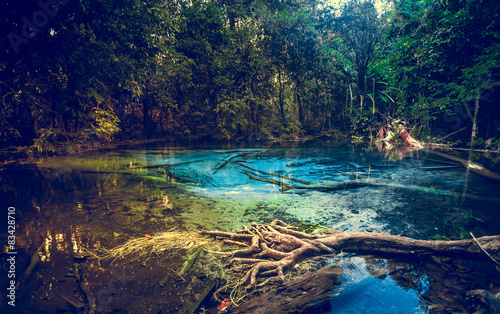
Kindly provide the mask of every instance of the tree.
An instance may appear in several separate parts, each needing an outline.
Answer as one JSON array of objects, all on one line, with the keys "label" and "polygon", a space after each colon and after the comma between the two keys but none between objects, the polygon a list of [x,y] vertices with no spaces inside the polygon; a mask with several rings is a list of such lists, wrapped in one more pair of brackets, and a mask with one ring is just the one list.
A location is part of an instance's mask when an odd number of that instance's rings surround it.
[{"label": "tree", "polygon": [[[435,130],[433,134],[438,135],[446,130],[453,131],[459,128],[454,121],[464,121],[456,117],[457,113],[470,111],[470,124],[472,124],[474,107],[478,108],[482,97],[493,85],[497,79],[499,66],[497,59],[499,36],[499,27],[496,17],[499,13],[498,7],[488,0],[473,0],[459,2],[437,1],[428,2],[408,1],[397,1],[391,15],[390,27],[388,32],[389,52],[386,56],[390,65],[387,80],[392,86],[397,87],[395,94],[398,113],[407,120],[424,127],[428,134],[437,126],[447,128],[439,131]],[[493,120],[486,114],[483,118],[477,115],[476,119]],[[486,112],[496,112],[496,108],[490,105]],[[474,101],[474,106],[471,111],[469,101]],[[484,99],[488,104],[493,100]]]},{"label": "tree", "polygon": [[[154,58],[160,50],[163,32],[172,31],[167,12],[158,1],[143,3],[139,1],[116,2],[99,2],[87,1],[69,2],[64,5],[57,2],[39,2],[39,6],[33,6],[32,3],[7,1],[2,5],[7,18],[2,20],[2,28],[7,34],[1,37],[2,45],[1,53],[3,64],[0,70],[2,74],[1,107],[3,126],[11,135],[18,135],[28,146],[34,138],[34,147],[40,151],[47,150],[55,152],[57,143],[108,140],[119,131],[119,118],[115,113],[123,86],[135,81],[146,60]],[[13,143],[3,136],[4,143]]]},{"label": "tree", "polygon": [[[493,260],[497,265],[500,251],[500,236],[488,236],[466,240],[448,241],[415,240],[410,238],[382,233],[363,232],[347,233],[326,229],[322,235],[313,235],[299,231],[296,227],[290,226],[278,219],[269,224],[262,224],[252,223],[251,228],[244,228],[233,233],[217,231],[201,231],[201,235],[207,235],[221,241],[226,245],[243,247],[242,249],[218,253],[231,259],[226,266],[237,268],[236,264],[241,265],[242,275],[238,283],[231,293],[233,295],[235,289],[244,295],[262,284],[271,285],[277,281],[282,281],[286,273],[290,271],[299,262],[314,256],[332,254],[340,252],[398,256],[409,256],[413,259],[422,259],[426,256],[445,256],[475,259]],[[251,300],[248,304],[242,305],[241,312],[247,312],[262,307]],[[293,291],[287,295],[286,304],[293,303],[295,296],[299,299],[303,293]],[[284,311],[282,302],[275,311]],[[293,286],[301,291],[304,286]],[[289,308],[297,308],[297,304],[292,304]],[[321,285],[324,290],[331,287]],[[271,300],[276,295],[271,294]],[[319,295],[316,290],[314,296]]]}]

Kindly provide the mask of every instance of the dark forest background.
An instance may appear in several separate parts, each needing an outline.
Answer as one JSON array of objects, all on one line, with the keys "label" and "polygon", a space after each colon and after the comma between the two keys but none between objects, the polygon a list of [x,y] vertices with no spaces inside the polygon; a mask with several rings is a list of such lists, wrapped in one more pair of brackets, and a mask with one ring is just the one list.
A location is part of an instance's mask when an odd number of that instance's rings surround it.
[{"label": "dark forest background", "polygon": [[[352,0],[335,8],[317,0],[185,0],[172,1],[100,0],[4,0],[0,5],[0,147],[28,147],[35,152],[55,153],[64,147],[130,139],[177,138],[235,141],[276,139],[289,140],[311,135],[337,138],[342,135],[374,136],[380,127],[395,118],[403,120],[413,136],[423,141],[437,141],[441,138],[471,146],[496,147],[500,145],[500,6],[496,0],[396,0],[385,4],[386,10],[377,11],[373,2]],[[471,138],[474,116],[477,121],[477,130]]]}]

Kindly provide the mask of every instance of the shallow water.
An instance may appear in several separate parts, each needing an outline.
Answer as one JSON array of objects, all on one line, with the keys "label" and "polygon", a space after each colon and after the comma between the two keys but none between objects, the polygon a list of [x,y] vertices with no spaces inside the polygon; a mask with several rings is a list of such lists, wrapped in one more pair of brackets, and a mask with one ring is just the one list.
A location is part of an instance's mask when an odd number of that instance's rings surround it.
[{"label": "shallow water", "polygon": [[[468,237],[471,231],[476,236],[500,234],[500,216],[496,214],[500,201],[498,193],[500,185],[483,178],[460,167],[440,169],[450,161],[423,152],[414,152],[404,156],[389,156],[366,146],[345,146],[325,142],[234,146],[184,145],[167,144],[122,148],[67,157],[48,158],[36,161],[23,161],[4,166],[0,171],[1,204],[15,208],[17,262],[16,270],[18,278],[28,265],[30,256],[43,242],[42,261],[17,293],[18,308],[24,311],[69,312],[76,310],[65,299],[82,297],[71,274],[74,266],[73,256],[87,249],[111,248],[132,238],[169,230],[235,230],[252,221],[265,222],[280,219],[290,223],[300,221],[318,224],[345,232],[364,231],[383,232],[423,239],[458,239]],[[166,256],[156,256],[150,260],[102,262],[90,259],[81,266],[103,312],[119,311],[142,312],[177,312],[185,310],[184,304],[195,300],[207,279],[202,275],[193,277],[188,286],[177,278],[174,271],[182,265],[186,252],[173,252]],[[350,306],[360,312],[370,297],[380,299],[371,289],[386,291],[383,295],[387,298],[395,292],[398,297],[418,300],[420,295],[432,294],[415,283],[413,288],[400,292],[395,280],[373,278],[355,283],[358,302],[349,301]],[[302,186],[294,178],[325,187],[342,182],[370,178],[376,185],[335,190],[321,189],[293,189],[283,192],[278,185],[252,179],[247,175]],[[385,301],[395,308],[394,313],[414,312],[415,304],[409,301],[401,303]],[[158,283],[164,276],[171,276],[171,284],[162,288]],[[477,289],[483,284],[496,285],[497,277],[471,286]],[[419,265],[421,277],[431,267]],[[0,234],[4,242],[8,235],[6,227]],[[415,306],[424,309],[427,303],[422,301]],[[262,172],[278,174],[290,179],[268,175]],[[8,284],[4,275],[1,279],[2,286]],[[7,216],[0,220],[5,227]],[[4,259],[2,266],[5,270],[8,266]],[[456,299],[464,296],[455,292]],[[443,271],[439,268],[432,271],[439,273]],[[345,314],[352,310],[346,307]]]}]

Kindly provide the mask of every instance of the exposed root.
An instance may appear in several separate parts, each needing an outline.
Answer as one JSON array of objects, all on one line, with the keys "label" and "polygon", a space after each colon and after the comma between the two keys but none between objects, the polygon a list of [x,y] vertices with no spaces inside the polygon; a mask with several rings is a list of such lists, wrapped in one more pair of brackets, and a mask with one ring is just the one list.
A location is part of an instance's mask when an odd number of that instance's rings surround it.
[{"label": "exposed root", "polygon": [[102,249],[103,253],[99,258],[108,259],[115,259],[124,257],[132,254],[137,257],[144,256],[148,256],[155,253],[160,253],[169,249],[190,248],[207,248],[210,244],[214,244],[214,241],[206,238],[196,232],[166,232],[162,233],[156,234],[151,237],[143,237],[129,240],[123,244],[108,250]]},{"label": "exposed root", "polygon": [[394,254],[402,254],[415,256],[432,255],[453,255],[468,256],[474,258],[483,258],[485,249],[489,251],[492,256],[498,256],[500,252],[500,236],[490,236],[472,240],[444,241],[416,240],[404,237],[390,235],[385,233],[372,233],[368,232],[348,233],[336,232],[323,235],[312,235],[301,232],[281,221],[275,220],[270,225],[257,224],[253,223],[251,228],[240,230],[235,233],[226,233],[215,231],[200,231],[201,234],[213,236],[222,240],[229,238],[239,237],[247,241],[251,238],[250,246],[229,253],[225,252],[220,253],[233,258],[227,266],[238,264],[251,266],[237,284],[249,290],[256,286],[258,277],[269,277],[269,280],[281,281],[289,270],[302,260],[317,255],[331,254],[339,251],[346,252]]},{"label": "exposed root", "polygon": [[282,221],[276,220],[269,225],[262,225],[253,223],[251,228],[240,230],[233,234],[224,233],[216,231],[202,231],[199,233],[216,237],[228,238],[245,235],[252,235],[251,245],[247,248],[228,253],[222,252],[223,255],[234,257],[227,266],[231,266],[235,263],[252,265],[239,282],[239,285],[245,286],[246,290],[254,288],[257,282],[257,277],[260,276],[270,277],[269,280],[276,281],[282,281],[285,275],[284,274],[288,269],[296,264],[305,257],[315,254],[333,253],[334,251],[321,243],[310,241],[314,239],[324,238],[324,236],[311,235],[295,230],[296,228],[288,225]]}]

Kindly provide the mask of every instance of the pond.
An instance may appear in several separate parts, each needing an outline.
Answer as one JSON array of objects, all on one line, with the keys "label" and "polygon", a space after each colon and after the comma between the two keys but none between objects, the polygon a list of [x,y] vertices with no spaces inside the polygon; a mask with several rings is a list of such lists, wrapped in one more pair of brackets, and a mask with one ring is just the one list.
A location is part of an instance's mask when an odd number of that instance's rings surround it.
[{"label": "pond", "polygon": [[[21,282],[15,295],[16,309],[21,312],[75,312],[82,309],[86,301],[78,282],[85,282],[95,297],[98,312],[166,313],[197,312],[217,312],[217,303],[201,299],[204,292],[216,278],[194,264],[191,276],[184,278],[177,273],[190,252],[185,250],[155,253],[146,258],[131,256],[124,259],[106,260],[82,257],[84,253],[113,248],[131,239],[168,231],[185,231],[212,230],[233,231],[253,222],[268,223],[278,218],[288,223],[300,222],[316,224],[344,232],[370,231],[433,240],[470,238],[470,231],[476,236],[500,234],[499,195],[500,185],[452,164],[449,160],[423,151],[403,155],[391,154],[363,145],[342,145],[318,140],[303,143],[222,145],[165,143],[113,149],[76,155],[10,163],[0,168],[0,200],[4,208],[0,233],[3,243],[8,243],[7,219],[15,220],[16,253],[15,272],[18,280],[30,263],[31,255],[40,247],[40,261],[31,275]],[[348,256],[331,260],[347,270],[342,283],[332,295],[332,313],[423,313],[427,310],[468,312],[470,305],[465,292],[475,289],[491,289],[500,287],[499,272],[490,264],[475,263],[447,258],[420,261],[365,258]],[[2,275],[12,269],[5,244],[2,253]],[[9,279],[4,274],[0,280],[2,287],[8,287]],[[384,276],[374,276],[373,269],[383,270]],[[2,310],[11,309],[2,301]],[[378,306],[373,308],[373,300],[378,300]],[[78,280],[76,273],[85,279]],[[13,213],[8,217],[8,207]]]}]

